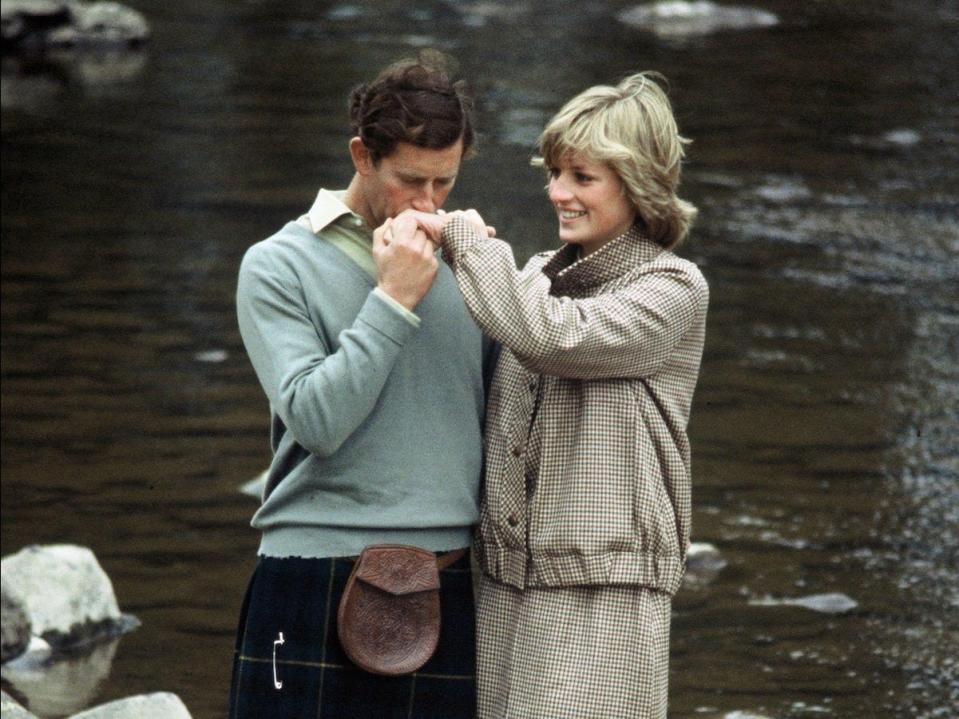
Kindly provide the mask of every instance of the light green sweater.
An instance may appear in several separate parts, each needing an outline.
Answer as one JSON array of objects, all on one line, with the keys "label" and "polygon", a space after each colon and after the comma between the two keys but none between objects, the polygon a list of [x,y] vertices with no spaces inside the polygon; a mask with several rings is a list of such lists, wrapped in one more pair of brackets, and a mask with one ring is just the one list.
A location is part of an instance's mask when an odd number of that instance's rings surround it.
[{"label": "light green sweater", "polygon": [[442,261],[434,286],[414,310],[420,319],[418,327],[374,290],[374,280],[334,245],[299,224],[289,223],[280,232],[248,249],[241,266],[237,296],[239,326],[246,349],[271,405],[273,458],[261,507],[251,523],[263,533],[259,554],[276,557],[296,556],[313,558],[356,555],[366,544],[408,543],[436,551],[469,546],[472,525],[477,521],[483,411],[482,336],[467,312],[451,272]]}]

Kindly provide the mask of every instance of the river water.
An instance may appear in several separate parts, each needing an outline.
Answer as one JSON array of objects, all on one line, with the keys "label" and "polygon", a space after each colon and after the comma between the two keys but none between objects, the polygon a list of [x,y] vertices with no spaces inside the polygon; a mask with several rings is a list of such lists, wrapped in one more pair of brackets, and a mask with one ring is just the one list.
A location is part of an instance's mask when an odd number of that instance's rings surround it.
[{"label": "river water", "polygon": [[[238,2],[138,0],[155,33],[144,53],[2,60],[2,547],[5,555],[31,543],[75,543],[93,548],[114,583],[121,607],[143,625],[81,666],[15,688],[39,715],[56,716],[137,692],[176,691],[197,718],[224,714],[235,623],[258,539],[247,523],[256,503],[237,489],[268,464],[268,408],[239,341],[233,309],[236,270],[244,249],[308,208],[318,186],[344,186],[349,178],[344,96],[378,67],[421,46],[438,46],[458,58],[477,95],[481,155],[465,165],[448,206],[477,206],[522,259],[555,243],[554,221],[529,158],[538,130],[563,101],[586,86],[646,68],[666,73],[683,132],[693,139],[683,193],[702,209],[698,225],[681,253],[699,263],[712,288],[708,342],[690,430],[694,451],[694,541],[714,543],[728,564],[712,581],[687,584],[675,599],[670,717],[954,717],[959,695],[959,458],[959,122],[959,11],[946,0],[820,0],[808,3],[762,0],[761,9],[779,17],[774,26],[691,35],[645,31],[616,19],[631,4],[620,2]],[[856,607],[825,614],[787,602],[826,593],[843,593]]]}]

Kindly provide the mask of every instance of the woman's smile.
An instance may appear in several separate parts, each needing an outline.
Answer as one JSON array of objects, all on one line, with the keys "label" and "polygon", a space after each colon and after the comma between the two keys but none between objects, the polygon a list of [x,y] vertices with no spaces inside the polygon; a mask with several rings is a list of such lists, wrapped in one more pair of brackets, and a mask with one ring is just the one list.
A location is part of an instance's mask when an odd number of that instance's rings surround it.
[{"label": "woman's smile", "polygon": [[596,162],[576,154],[569,154],[560,161],[559,166],[550,168],[549,197],[557,212],[559,223],[559,237],[561,241],[579,245],[583,256],[587,255],[628,230],[635,220],[635,209],[627,197],[619,177],[605,162]]}]

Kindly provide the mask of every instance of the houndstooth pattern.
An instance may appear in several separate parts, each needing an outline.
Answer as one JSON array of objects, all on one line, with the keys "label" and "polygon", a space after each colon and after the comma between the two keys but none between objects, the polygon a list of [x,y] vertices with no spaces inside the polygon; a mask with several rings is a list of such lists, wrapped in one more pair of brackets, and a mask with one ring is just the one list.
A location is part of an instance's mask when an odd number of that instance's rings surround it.
[{"label": "houndstooth pattern", "polygon": [[636,227],[581,260],[574,245],[536,256],[518,273],[508,244],[482,236],[462,218],[453,218],[443,232],[444,259],[452,267],[471,314],[485,332],[504,346],[489,398],[486,443],[485,493],[477,548],[483,570],[500,581],[519,588],[617,584],[646,586],[672,595],[680,585],[690,532],[690,452],[686,428],[703,349],[708,288],[696,266],[651,242]]},{"label": "houndstooth pattern", "polygon": [[483,719],[665,719],[667,710],[670,607],[670,595],[640,587],[515,588],[482,576],[478,602],[478,718]]}]

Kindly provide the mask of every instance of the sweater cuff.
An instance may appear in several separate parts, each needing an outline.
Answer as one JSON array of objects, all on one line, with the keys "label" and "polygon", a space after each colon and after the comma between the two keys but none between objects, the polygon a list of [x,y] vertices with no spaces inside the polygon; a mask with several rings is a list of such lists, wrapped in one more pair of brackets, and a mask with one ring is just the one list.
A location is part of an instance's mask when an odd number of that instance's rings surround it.
[{"label": "sweater cuff", "polygon": [[391,340],[398,345],[403,346],[419,328],[409,321],[394,308],[392,304],[385,300],[375,290],[370,292],[364,305],[359,312],[357,319]]},{"label": "sweater cuff", "polygon": [[444,261],[451,267],[455,267],[456,260],[485,238],[481,237],[477,229],[473,224],[458,215],[447,222],[442,231],[442,249]]},{"label": "sweater cuff", "polygon": [[409,310],[398,301],[389,295],[378,286],[372,292],[391,306],[405,318],[409,322],[415,327],[420,327],[420,320],[419,316]]}]

